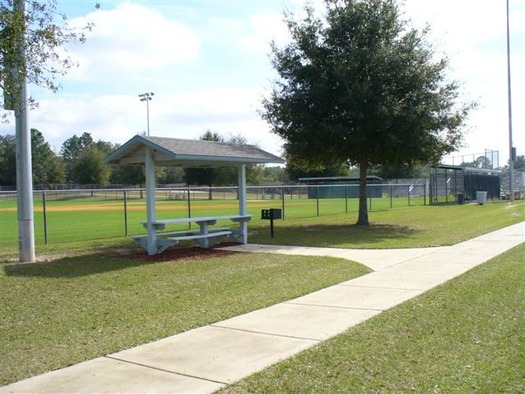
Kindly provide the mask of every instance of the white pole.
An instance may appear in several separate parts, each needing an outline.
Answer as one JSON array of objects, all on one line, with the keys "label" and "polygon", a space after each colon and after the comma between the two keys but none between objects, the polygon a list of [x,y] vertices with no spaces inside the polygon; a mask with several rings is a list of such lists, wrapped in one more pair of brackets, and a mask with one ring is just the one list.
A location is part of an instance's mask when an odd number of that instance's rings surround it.
[{"label": "white pole", "polygon": [[150,99],[148,99],[147,101],[146,99],[147,109],[147,136],[150,136],[150,127],[149,110],[149,103]]},{"label": "white pole", "polygon": [[154,94],[153,92],[146,92],[148,93],[143,93],[138,95],[140,99],[140,101],[144,102],[145,100],[147,107],[147,136],[150,136],[150,132],[149,107],[149,101],[151,101]]},{"label": "white pole", "polygon": [[[22,31],[17,50],[18,52],[17,61],[21,63],[13,66],[21,67],[22,75],[18,70],[14,79],[15,83],[16,100],[15,111],[16,135],[16,167],[17,189],[17,204],[19,247],[19,262],[35,262],[35,254],[34,224],[31,147],[31,137],[28,125],[27,104],[26,57],[25,50],[25,36]],[[14,11],[25,15],[25,0],[15,0],[14,5]]]},{"label": "white pole", "polygon": [[508,99],[508,118],[509,140],[509,175],[510,197],[510,201],[513,202],[514,200],[514,154],[512,132],[512,110],[511,87],[511,75],[510,52],[510,40],[509,17],[509,0],[506,0],[506,17],[507,49],[507,65]]},{"label": "white pole", "polygon": [[[242,164],[244,165],[239,165],[238,170],[238,175],[239,197],[239,215],[247,215],[246,178],[246,165]],[[240,229],[242,233],[242,243],[247,245],[248,235],[248,225],[246,221],[240,221]]]},{"label": "white pole", "polygon": [[147,147],[146,146],[145,159],[146,194],[147,210],[147,241],[148,255],[153,255],[157,254],[157,242],[156,229],[154,225],[156,218],[155,191],[155,174],[153,153],[151,148]]}]

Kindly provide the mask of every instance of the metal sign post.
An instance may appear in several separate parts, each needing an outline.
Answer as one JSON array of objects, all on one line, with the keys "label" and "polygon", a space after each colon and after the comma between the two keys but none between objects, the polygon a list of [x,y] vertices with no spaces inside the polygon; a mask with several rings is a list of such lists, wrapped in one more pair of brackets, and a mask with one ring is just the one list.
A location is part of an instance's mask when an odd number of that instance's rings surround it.
[{"label": "metal sign post", "polygon": [[261,212],[261,219],[268,220],[270,220],[270,228],[271,238],[274,238],[274,225],[273,223],[274,219],[281,219],[282,217],[282,213],[281,209],[275,209],[271,208],[273,209],[262,209]]}]

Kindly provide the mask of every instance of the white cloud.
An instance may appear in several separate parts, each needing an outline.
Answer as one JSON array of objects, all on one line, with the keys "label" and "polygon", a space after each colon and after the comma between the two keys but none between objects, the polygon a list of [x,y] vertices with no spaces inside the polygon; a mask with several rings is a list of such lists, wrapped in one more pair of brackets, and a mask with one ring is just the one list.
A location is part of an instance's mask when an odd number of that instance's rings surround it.
[{"label": "white cloud", "polygon": [[241,37],[241,44],[245,50],[252,52],[254,51],[266,55],[270,53],[270,44],[273,40],[278,45],[288,42],[290,38],[287,27],[283,19],[284,17],[282,13],[270,12],[264,12],[252,16],[249,21],[249,32],[245,37]]},{"label": "white cloud", "polygon": [[30,122],[32,126],[45,133],[47,141],[58,150],[64,141],[74,135],[80,135],[85,132],[90,133],[94,139],[115,142],[124,142],[141,130],[137,126],[138,113],[142,110],[141,102],[130,96],[97,96],[92,98],[67,96],[57,99],[41,101],[38,109],[30,112]]},{"label": "white cloud", "polygon": [[170,20],[153,8],[134,3],[125,2],[119,4],[113,10],[97,10],[82,18],[77,18],[72,21],[73,25],[83,26],[90,22],[94,23],[94,27],[85,44],[72,48],[72,54],[79,61],[80,66],[76,72],[72,73],[72,77],[94,80],[98,78],[105,79],[105,75],[133,76],[145,72],[160,71],[170,66],[194,59],[199,55],[201,43],[189,26],[176,20]]},{"label": "white cloud", "polygon": [[[265,13],[244,19],[221,18],[214,16],[204,18],[190,30],[177,20],[187,20],[184,15],[170,16],[140,5],[123,3],[111,10],[94,12],[81,19],[74,20],[80,26],[91,20],[96,24],[86,44],[75,48],[73,54],[79,58],[81,66],[76,75],[65,77],[65,89],[56,95],[40,94],[41,107],[31,114],[31,122],[42,131],[53,146],[59,149],[63,141],[75,134],[90,132],[93,138],[122,143],[136,134],[146,130],[146,107],[136,97],[142,90],[155,92],[154,100],[150,102],[150,127],[152,135],[171,136],[182,138],[197,138],[210,128],[226,136],[239,134],[245,136],[249,143],[257,143],[278,154],[277,138],[269,134],[269,128],[257,115],[262,87],[251,81],[261,77],[258,69],[262,62],[257,53],[264,55],[263,75],[268,68],[266,56],[273,33],[264,31],[280,14]],[[181,53],[175,54],[170,49],[171,42],[166,44],[167,37],[179,34],[181,30],[186,44]],[[203,49],[209,50],[207,56],[196,58]],[[112,88],[118,84],[124,85],[120,90]],[[224,68],[222,61],[233,66]],[[233,56],[227,62],[224,56]],[[245,56],[249,47],[251,55]]]},{"label": "white cloud", "polygon": [[[504,165],[508,157],[507,61],[506,50],[506,3],[487,0],[449,0],[431,1],[407,0],[405,9],[409,18],[419,27],[429,23],[431,28],[431,39],[437,50],[445,54],[450,60],[450,77],[464,83],[462,89],[468,99],[477,101],[480,105],[469,117],[470,132],[466,134],[466,147],[461,153],[483,152],[485,148],[498,150],[500,154],[500,165]],[[525,98],[521,92],[524,91],[525,49],[523,43],[525,24],[525,6],[512,1],[510,18],[512,51],[513,107],[514,145],[521,147],[517,150],[524,153],[525,120],[523,111],[515,111]]]},{"label": "white cloud", "polygon": [[[170,95],[162,96],[155,95],[153,100],[149,102],[150,108],[150,127],[151,135],[181,138],[197,139],[208,130],[213,130],[227,138],[233,135],[243,135],[250,144],[256,144],[273,153],[279,154],[281,144],[278,137],[271,134],[268,125],[261,121],[257,111],[259,107],[260,91],[253,89],[227,89],[211,88],[181,93],[174,92]],[[80,96],[71,96],[41,101],[39,108],[30,114],[32,125],[45,133],[46,138],[55,149],[59,150],[63,142],[69,137],[87,132],[96,140],[100,139],[117,143],[123,143],[133,136],[146,131],[147,127],[146,105],[134,95],[98,95],[91,98]]]},{"label": "white cloud", "polygon": [[[288,42],[288,32],[282,21],[282,9],[287,6],[300,17],[304,0],[279,0],[266,3],[249,3],[245,9],[242,2],[225,3],[205,2],[117,2],[113,8],[101,9],[71,21],[80,26],[91,20],[95,26],[86,44],[71,48],[72,54],[80,60],[81,67],[62,80],[65,89],[54,95],[36,91],[35,97],[41,101],[40,109],[30,112],[31,127],[38,128],[55,149],[73,135],[89,131],[94,138],[121,143],[146,129],[146,108],[136,95],[146,91],[156,92],[150,107],[151,134],[186,138],[197,138],[209,129],[226,136],[239,134],[273,153],[280,154],[282,144],[258,114],[261,95],[271,87],[272,70],[267,56],[270,51],[269,42],[274,39],[281,44]],[[482,152],[484,148],[499,149],[502,165],[508,155],[505,32],[505,4],[488,0],[406,0],[407,15],[420,25],[430,22],[435,43],[451,60],[451,78],[464,82],[463,90],[467,99],[479,101],[480,107],[470,118],[466,152]],[[525,22],[525,7],[512,0],[513,7],[511,17],[513,41],[514,140],[520,154],[525,154],[525,111],[521,111],[525,98]],[[318,8],[321,0],[315,0],[314,4]]]},{"label": "white cloud", "polygon": [[281,145],[278,137],[273,135],[269,131],[269,126],[261,120],[256,111],[260,108],[261,90],[248,88],[229,89],[225,88],[210,88],[172,95],[166,100],[156,103],[152,102],[151,117],[151,128],[152,134],[163,136],[171,136],[179,138],[199,138],[205,131],[210,130],[217,132],[227,138],[232,135],[243,135],[250,144],[257,144],[275,154],[279,154]]}]

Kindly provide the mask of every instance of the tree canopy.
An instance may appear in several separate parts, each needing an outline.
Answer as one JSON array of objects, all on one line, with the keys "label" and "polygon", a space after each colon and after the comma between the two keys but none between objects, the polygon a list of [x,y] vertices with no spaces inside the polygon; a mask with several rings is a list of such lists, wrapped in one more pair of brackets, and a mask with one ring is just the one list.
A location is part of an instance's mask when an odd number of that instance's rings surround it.
[{"label": "tree canopy", "polygon": [[[238,173],[236,168],[228,166],[217,168],[184,168],[184,179],[187,185],[192,185],[213,186],[227,186],[236,185],[238,181]],[[247,184],[256,184],[263,180],[263,176],[264,166],[254,164],[246,165]],[[221,142],[225,142],[224,137],[218,133],[207,130],[200,138],[201,140]],[[246,138],[240,135],[236,135],[231,137],[227,142],[229,143],[243,145],[247,144]],[[212,197],[212,193],[210,188],[209,195],[210,200]]]},{"label": "tree canopy", "polygon": [[[25,7],[21,8],[16,6],[17,0],[0,0],[0,86],[4,94],[4,108],[12,110],[19,93],[17,89],[21,84],[21,78],[25,77],[29,83],[55,91],[60,87],[57,78],[65,73],[77,64],[67,54],[64,48],[65,44],[73,42],[84,42],[86,38],[86,33],[93,26],[89,24],[79,29],[74,29],[67,24],[67,17],[57,12],[56,1],[51,0],[43,1],[25,1]],[[24,48],[25,59],[21,58],[19,48]]]},{"label": "tree canopy", "polygon": [[16,144],[15,137],[12,135],[0,136],[0,185],[9,186],[16,186]]},{"label": "tree canopy", "polygon": [[105,186],[109,184],[110,174],[110,167],[104,164],[104,159],[108,153],[103,152],[96,144],[92,144],[81,152],[74,162],[74,179],[76,183],[81,184],[101,185]]},{"label": "tree canopy", "polygon": [[32,162],[33,184],[46,186],[52,184],[61,184],[65,182],[65,168],[62,160],[58,157],[45,140],[41,132],[36,129],[31,129],[32,155]]},{"label": "tree canopy", "polygon": [[[184,168],[184,179],[187,185],[197,185],[208,186],[210,187],[214,185],[217,175],[217,168]],[[200,138],[201,140],[210,141],[220,142],[224,142],[224,138],[218,133],[207,130]],[[209,199],[212,200],[212,192],[210,188],[209,192]]]},{"label": "tree canopy", "polygon": [[517,156],[515,161],[514,164],[514,169],[516,170],[525,171],[525,155],[521,155]]},{"label": "tree canopy", "polygon": [[[31,129],[32,161],[33,183],[37,185],[46,186],[52,184],[63,184],[65,179],[64,168],[62,160],[58,157],[45,140],[41,132],[36,129]],[[15,136],[10,135],[0,136],[0,186],[16,186],[16,143]]]},{"label": "tree canopy", "polygon": [[437,163],[442,156],[456,150],[461,144],[464,123],[473,103],[459,103],[459,84],[446,78],[448,63],[446,57],[439,58],[426,39],[428,29],[416,30],[402,16],[395,0],[325,0],[325,16],[320,18],[310,6],[306,6],[306,16],[301,20],[295,20],[292,14],[286,18],[292,41],[281,48],[272,43],[272,63],[279,76],[275,82],[271,96],[263,101],[262,117],[270,123],[273,131],[284,139],[285,157],[296,167],[309,169],[335,167],[344,163],[359,166],[361,183],[358,224],[369,225],[366,198],[366,178],[369,167],[384,165],[392,166],[431,162]]},{"label": "tree canopy", "polygon": [[[110,168],[103,163],[104,157],[111,153],[117,147],[113,144],[102,140],[94,141],[90,133],[85,132],[80,136],[74,135],[65,141],[62,146],[60,153],[65,165],[66,173],[66,181],[81,184],[97,184],[106,185],[109,183],[111,172]],[[142,177],[139,171],[133,171],[132,173],[137,176],[136,183],[140,183]]]},{"label": "tree canopy", "polygon": [[76,134],[66,140],[62,145],[60,152],[60,154],[65,164],[66,176],[67,181],[70,182],[74,181],[75,176],[74,172],[75,168],[75,163],[77,159],[82,152],[89,147],[94,144],[93,138],[90,133],[85,132],[79,138]]},{"label": "tree canopy", "polygon": [[[84,132],[80,136],[74,135],[63,143],[59,154],[55,153],[40,131],[36,129],[31,129],[32,161],[33,184],[42,187],[67,183],[73,183],[81,185],[106,185],[110,183],[125,185],[142,185],[145,180],[142,166],[120,166],[113,169],[103,163],[104,158],[118,147],[110,142],[100,140],[94,141],[90,133]],[[0,186],[16,187],[16,140],[14,135],[0,136]]]}]

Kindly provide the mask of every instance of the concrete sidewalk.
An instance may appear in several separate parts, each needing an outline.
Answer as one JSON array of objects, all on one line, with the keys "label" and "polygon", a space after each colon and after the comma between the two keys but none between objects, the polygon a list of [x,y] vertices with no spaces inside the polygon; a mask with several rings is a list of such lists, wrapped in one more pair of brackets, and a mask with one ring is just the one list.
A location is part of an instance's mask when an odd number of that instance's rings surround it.
[{"label": "concrete sidewalk", "polygon": [[304,350],[353,326],[453,278],[525,241],[525,221],[498,231],[449,247],[389,250],[355,250],[259,245],[244,245],[226,248],[238,251],[330,256],[350,259],[369,266],[375,272],[289,301],[170,337],[162,340],[99,358],[2,387],[0,393],[209,393]]}]

